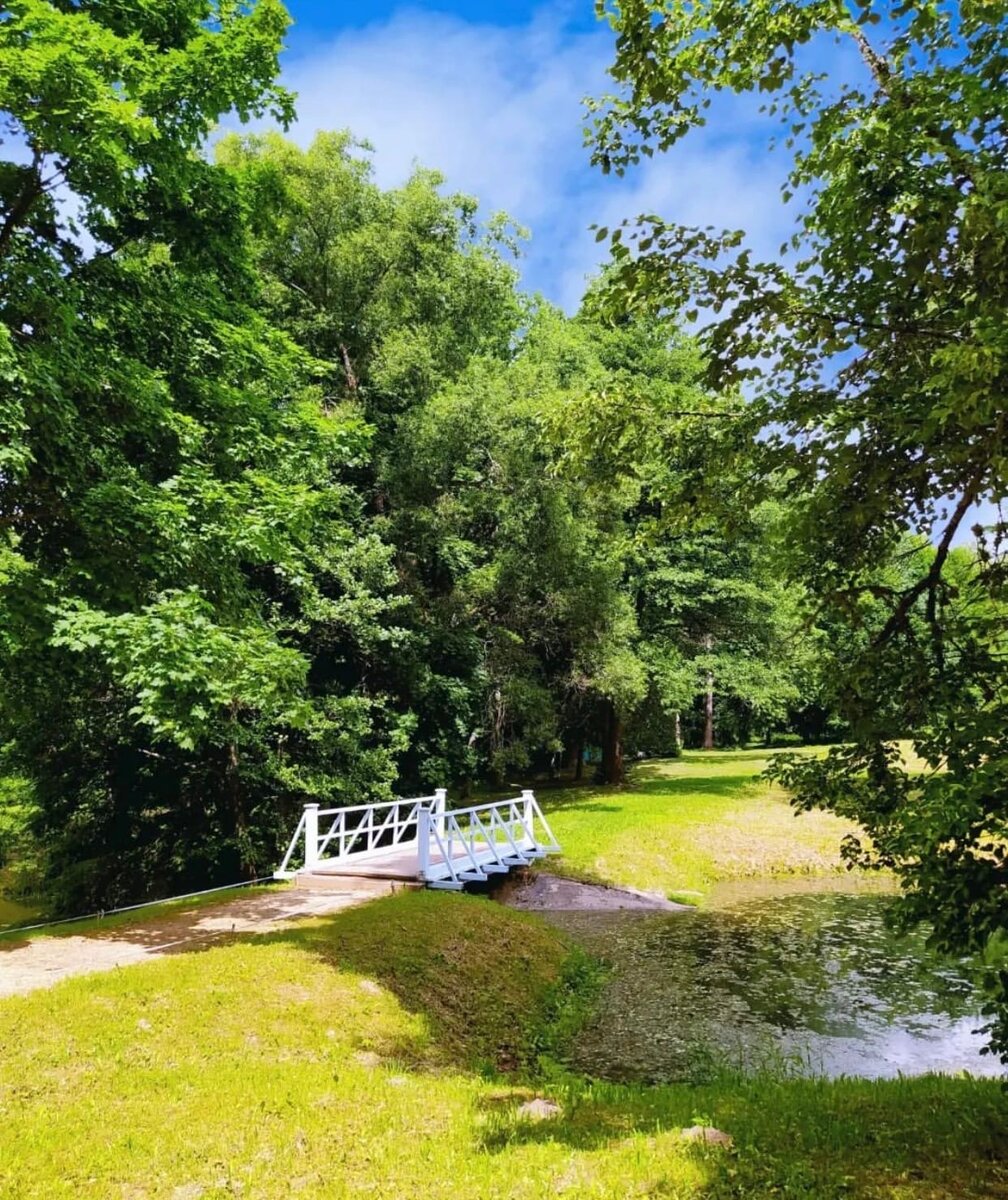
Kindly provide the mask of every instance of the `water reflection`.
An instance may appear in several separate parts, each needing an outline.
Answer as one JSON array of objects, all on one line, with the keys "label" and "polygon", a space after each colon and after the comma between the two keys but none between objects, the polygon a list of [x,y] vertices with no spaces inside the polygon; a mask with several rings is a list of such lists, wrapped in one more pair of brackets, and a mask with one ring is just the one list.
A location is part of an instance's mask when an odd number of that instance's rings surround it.
[{"label": "water reflection", "polygon": [[752,898],[728,897],[724,906],[688,914],[565,911],[544,914],[612,965],[597,1014],[574,1047],[572,1065],[602,1078],[662,1081],[703,1076],[716,1064],[754,1066],[783,1060],[800,1072],[878,1077],[935,1071],[999,1074],[998,1061],[980,1054],[978,1003],[964,965],[940,960],[926,950],[923,933],[898,938],[885,924],[886,896],[809,892]]}]

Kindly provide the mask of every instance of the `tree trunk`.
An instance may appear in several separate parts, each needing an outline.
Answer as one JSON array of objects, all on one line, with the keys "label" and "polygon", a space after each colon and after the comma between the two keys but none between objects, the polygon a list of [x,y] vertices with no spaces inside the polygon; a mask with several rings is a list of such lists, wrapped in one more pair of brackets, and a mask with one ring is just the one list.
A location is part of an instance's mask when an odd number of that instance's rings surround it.
[{"label": "tree trunk", "polygon": [[612,702],[606,701],[605,707],[602,769],[603,781],[608,784],[617,784],[623,782],[622,722]]},{"label": "tree trunk", "polygon": [[576,744],[576,757],[574,775],[575,781],[581,781],[583,777],[584,753],[584,745],[583,740],[579,740]]},{"label": "tree trunk", "polygon": [[232,705],[232,722],[236,731],[226,744],[226,757],[224,779],[224,790],[228,806],[231,812],[235,839],[242,870],[250,879],[255,877],[257,864],[252,861],[245,808],[241,785],[237,736],[237,706]]},{"label": "tree trunk", "polygon": [[675,753],[679,754],[682,748],[681,725],[680,714],[677,709],[674,715],[674,745]]},{"label": "tree trunk", "polygon": [[712,672],[708,672],[706,678],[705,713],[705,718],[703,750],[713,750],[714,746],[714,677]]}]

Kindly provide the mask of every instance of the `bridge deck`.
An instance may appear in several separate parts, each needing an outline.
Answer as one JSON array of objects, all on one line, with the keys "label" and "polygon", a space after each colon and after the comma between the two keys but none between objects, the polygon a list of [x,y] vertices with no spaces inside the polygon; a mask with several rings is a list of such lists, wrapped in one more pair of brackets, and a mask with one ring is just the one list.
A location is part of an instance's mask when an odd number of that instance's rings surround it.
[{"label": "bridge deck", "polygon": [[[316,876],[344,876],[363,877],[401,881],[416,881],[421,879],[419,850],[416,844],[392,848],[388,852],[356,856],[348,859],[324,861],[305,873]],[[467,851],[453,854],[449,868],[446,856],[437,848],[430,847],[428,879],[443,874],[447,877],[472,869],[473,863]],[[492,872],[500,855],[485,842],[473,847],[473,856],[482,870]],[[534,847],[522,847],[522,857],[529,859],[539,858],[543,852]]]}]

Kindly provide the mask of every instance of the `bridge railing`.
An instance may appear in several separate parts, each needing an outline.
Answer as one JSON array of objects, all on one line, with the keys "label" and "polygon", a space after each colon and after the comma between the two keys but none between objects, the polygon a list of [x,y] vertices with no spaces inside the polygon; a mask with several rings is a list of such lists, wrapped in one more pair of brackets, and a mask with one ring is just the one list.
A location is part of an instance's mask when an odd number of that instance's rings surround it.
[{"label": "bridge railing", "polygon": [[532,791],[524,790],[519,797],[451,810],[437,816],[431,813],[421,814],[421,832],[418,843],[418,875],[426,882],[459,888],[464,882],[486,878],[489,873],[504,871],[560,849]]},{"label": "bridge railing", "polygon": [[446,789],[438,789],[431,795],[376,804],[324,809],[317,804],[307,804],[275,878],[290,879],[301,866],[291,868],[300,846],[303,850],[303,867],[307,872],[328,864],[334,866],[385,856],[399,850],[416,855],[416,878],[435,887],[461,888],[465,882],[485,880],[489,874],[506,871],[560,849],[532,790],[524,790],[520,796],[451,810],[446,809]]},{"label": "bridge railing", "polygon": [[295,872],[290,869],[300,843],[303,847],[303,867],[310,871],[323,863],[333,863],[385,854],[397,848],[407,849],[418,844],[422,831],[426,830],[422,814],[429,814],[436,825],[442,824],[446,805],[446,789],[437,789],[432,795],[367,805],[322,809],[317,803],[307,804],[280,867],[274,874],[276,878],[290,878]]}]

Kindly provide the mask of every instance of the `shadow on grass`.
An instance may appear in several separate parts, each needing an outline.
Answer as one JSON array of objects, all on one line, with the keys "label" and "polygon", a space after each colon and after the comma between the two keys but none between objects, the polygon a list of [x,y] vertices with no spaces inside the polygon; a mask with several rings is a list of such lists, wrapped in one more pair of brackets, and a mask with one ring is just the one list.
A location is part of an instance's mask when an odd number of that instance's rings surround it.
[{"label": "shadow on grass", "polygon": [[686,795],[715,795],[738,799],[743,790],[760,782],[759,775],[745,774],[714,776],[697,779],[691,778],[663,778],[635,784],[631,790],[634,794],[655,795],[667,795],[671,798]]},{"label": "shadow on grass", "polygon": [[37,942],[57,944],[81,938],[98,946],[134,947],[150,953],[176,953],[195,948],[204,941],[215,945],[225,933],[251,932],[254,924],[299,916],[312,917],[312,911],[299,911],[305,897],[284,885],[265,885],[247,890],[239,897],[208,896],[173,902],[144,911],[73,921],[28,933],[16,929],[0,930],[0,955],[24,949]]},{"label": "shadow on grass", "polygon": [[538,1038],[551,1019],[572,948],[562,934],[535,915],[517,912],[482,897],[412,890],[376,900],[307,924],[278,929],[255,937],[257,944],[288,943],[309,954],[313,969],[338,969],[372,979],[393,995],[405,1011],[424,1018],[430,1037],[430,1053],[422,1065],[448,1066],[480,1071],[510,1071],[528,1067],[534,1060]]},{"label": "shadow on grass", "polygon": [[637,781],[626,787],[596,787],[590,791],[567,793],[557,792],[544,799],[544,810],[547,814],[558,811],[597,812],[619,812],[624,810],[640,797],[665,796],[671,802],[678,798],[697,796],[707,796],[739,801],[745,789],[759,783],[759,776],[750,774],[734,774],[701,778],[679,777],[659,777],[644,781]]},{"label": "shadow on grass", "polygon": [[636,1135],[651,1139],[647,1152],[654,1155],[663,1138],[675,1154],[681,1128],[708,1123],[730,1134],[736,1143],[732,1152],[684,1143],[680,1153],[702,1155],[715,1167],[704,1196],[753,1196],[814,1197],[818,1200],[855,1196],[944,1197],[982,1198],[1008,1197],[1008,1100],[996,1081],[932,1076],[882,1081],[757,1078],[727,1077],[707,1084],[627,1087],[589,1082],[571,1085],[555,1091],[563,1113],[552,1119],[534,1121],[521,1117],[516,1104],[490,1096],[484,1104],[481,1151],[499,1155],[517,1146],[559,1143],[580,1151],[604,1149]]}]

